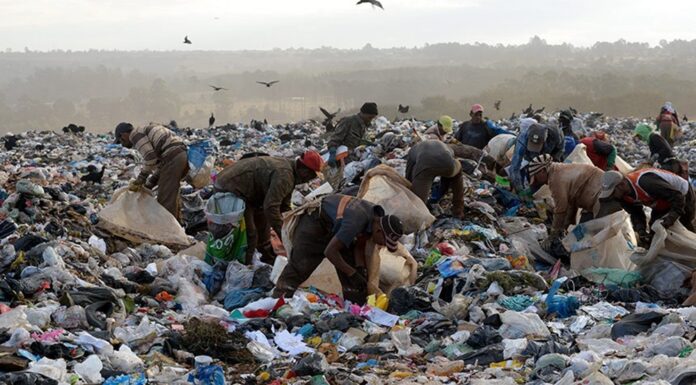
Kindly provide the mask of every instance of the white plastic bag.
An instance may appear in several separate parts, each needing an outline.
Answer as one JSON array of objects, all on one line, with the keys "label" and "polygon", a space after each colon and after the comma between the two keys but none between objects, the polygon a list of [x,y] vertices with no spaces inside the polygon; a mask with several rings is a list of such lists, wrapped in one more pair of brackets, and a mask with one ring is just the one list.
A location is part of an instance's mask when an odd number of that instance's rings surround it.
[{"label": "white plastic bag", "polygon": [[629,215],[622,210],[610,215],[573,226],[563,240],[564,247],[571,252],[571,269],[577,272],[581,272],[588,268],[596,267],[615,268],[631,271],[635,269],[635,265],[631,261],[631,256],[635,250],[636,240]]},{"label": "white plastic bag", "polygon": [[75,365],[73,370],[87,383],[101,383],[103,379],[100,373],[103,368],[103,364],[97,355],[90,355],[86,360],[82,362]]},{"label": "white plastic bag", "polygon": [[501,321],[503,324],[499,329],[502,337],[508,339],[517,339],[529,336],[546,337],[550,336],[550,332],[544,323],[536,313],[524,313],[508,310],[500,315]]},{"label": "white plastic bag", "polygon": [[389,166],[381,165],[368,171],[363,180],[357,197],[381,206],[385,209],[386,214],[395,215],[402,221],[405,235],[425,229],[433,223],[435,219],[421,199],[410,191],[410,183]]},{"label": "white plastic bag", "polygon": [[147,243],[160,244],[170,247],[183,247],[191,245],[184,230],[175,218],[163,207],[159,204],[149,191],[131,192],[126,187],[115,192],[110,203],[99,212],[99,227],[115,235],[137,243]]}]

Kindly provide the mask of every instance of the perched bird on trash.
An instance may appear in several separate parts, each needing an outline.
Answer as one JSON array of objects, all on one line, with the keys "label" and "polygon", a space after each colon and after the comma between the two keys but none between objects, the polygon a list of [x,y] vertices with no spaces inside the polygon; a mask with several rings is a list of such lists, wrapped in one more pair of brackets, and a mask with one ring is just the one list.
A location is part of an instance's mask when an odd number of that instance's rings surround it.
[{"label": "perched bird on trash", "polygon": [[574,115],[578,115],[578,111],[572,107],[569,107],[569,109],[572,113],[573,112]]},{"label": "perched bird on trash", "polygon": [[409,112],[410,106],[406,105],[406,106],[399,104],[398,109],[399,113],[403,113],[404,114]]},{"label": "perched bird on trash", "polygon": [[191,44],[193,43],[189,40],[188,36],[185,36],[183,43],[186,44]]},{"label": "perched bird on trash", "polygon": [[517,117],[515,113],[516,112],[513,112],[509,119],[512,120],[516,119]]},{"label": "perched bird on trash", "polygon": [[500,110],[501,100],[498,100],[494,102],[494,108],[499,111]]},{"label": "perched bird on trash", "polygon": [[93,165],[89,165],[87,168],[87,174],[82,176],[81,179],[84,182],[91,182],[97,184],[101,184],[105,169],[105,167],[103,164],[100,171],[97,171],[97,167]]},{"label": "perched bird on trash", "polygon": [[683,120],[684,122],[688,122],[688,117],[685,115],[683,115]]},{"label": "perched bird on trash", "polygon": [[215,122],[215,118],[213,113],[211,111],[211,116],[209,118],[209,128],[213,126]]},{"label": "perched bird on trash", "polygon": [[542,109],[538,109],[534,111],[534,115],[536,115],[542,113],[545,109],[545,107],[540,108]]},{"label": "perched bird on trash", "polygon": [[532,104],[530,104],[528,108],[527,106],[527,109],[523,110],[523,114],[529,116],[533,115],[534,112]]},{"label": "perched bird on trash", "polygon": [[277,80],[273,80],[275,81],[267,82],[257,81],[258,85],[259,84],[265,85],[268,89],[269,88],[273,85],[280,82]]},{"label": "perched bird on trash", "polygon": [[376,0],[359,0],[357,4],[355,5],[366,4],[370,4],[374,7],[378,7],[384,10],[384,9],[380,1]]},{"label": "perched bird on trash", "polygon": [[15,148],[18,144],[18,138],[13,135],[9,134],[4,137],[4,145],[5,149],[9,151]]},{"label": "perched bird on trash", "polygon": [[208,86],[214,89],[214,91],[227,90],[229,90],[223,87],[213,86],[215,85],[210,85]]}]

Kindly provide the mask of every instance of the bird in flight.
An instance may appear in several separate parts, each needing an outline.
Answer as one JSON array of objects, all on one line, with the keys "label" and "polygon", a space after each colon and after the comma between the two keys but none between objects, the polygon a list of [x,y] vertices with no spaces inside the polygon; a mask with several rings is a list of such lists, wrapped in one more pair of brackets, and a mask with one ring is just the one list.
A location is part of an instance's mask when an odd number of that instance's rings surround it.
[{"label": "bird in flight", "polygon": [[409,112],[410,106],[406,105],[406,106],[399,104],[398,109],[399,113],[403,113],[404,114]]},{"label": "bird in flight", "polygon": [[494,108],[499,111],[500,110],[501,100],[496,100],[494,104]]},{"label": "bird in flight", "polygon": [[208,86],[214,89],[214,91],[227,90],[229,90],[223,87],[213,86],[215,85],[210,85]]},{"label": "bird in flight", "polygon": [[193,43],[189,40],[188,36],[185,36],[183,43],[186,44],[191,44]]},{"label": "bird in flight", "polygon": [[209,118],[209,128],[213,126],[215,122],[215,118],[213,113],[211,111],[211,116]]},{"label": "bird in flight", "polygon": [[258,85],[259,84],[265,85],[268,89],[269,88],[273,85],[280,82],[277,80],[269,82],[267,82],[257,81]]},{"label": "bird in flight", "polygon": [[379,0],[359,0],[357,4],[357,5],[364,4],[370,4],[374,7],[378,7],[383,10],[385,10]]}]

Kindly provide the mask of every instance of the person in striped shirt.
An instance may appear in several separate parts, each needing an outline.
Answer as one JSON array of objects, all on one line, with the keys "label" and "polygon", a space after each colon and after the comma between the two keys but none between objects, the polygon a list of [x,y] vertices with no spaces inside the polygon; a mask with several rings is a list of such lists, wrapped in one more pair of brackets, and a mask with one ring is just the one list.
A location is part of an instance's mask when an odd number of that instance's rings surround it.
[{"label": "person in striped shirt", "polygon": [[153,188],[158,185],[157,201],[176,218],[180,220],[180,183],[186,177],[188,170],[187,148],[183,141],[170,130],[160,124],[151,124],[147,126],[135,128],[129,123],[120,123],[115,130],[115,143],[120,144],[127,148],[135,148],[141,155],[143,159],[143,167],[139,175],[129,183],[129,190],[138,192],[142,187]]}]

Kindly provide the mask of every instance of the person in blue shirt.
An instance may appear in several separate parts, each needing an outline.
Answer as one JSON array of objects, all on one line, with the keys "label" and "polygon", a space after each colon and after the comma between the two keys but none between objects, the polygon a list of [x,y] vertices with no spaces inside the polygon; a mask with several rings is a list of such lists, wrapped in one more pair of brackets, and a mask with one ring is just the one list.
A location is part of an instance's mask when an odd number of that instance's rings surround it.
[{"label": "person in blue shirt", "polygon": [[555,162],[560,162],[564,160],[565,138],[561,130],[557,127],[553,127],[534,123],[525,130],[521,132],[517,139],[515,150],[508,174],[513,186],[518,193],[525,190],[527,177],[524,169],[527,163],[537,156],[543,154],[549,154]]}]

